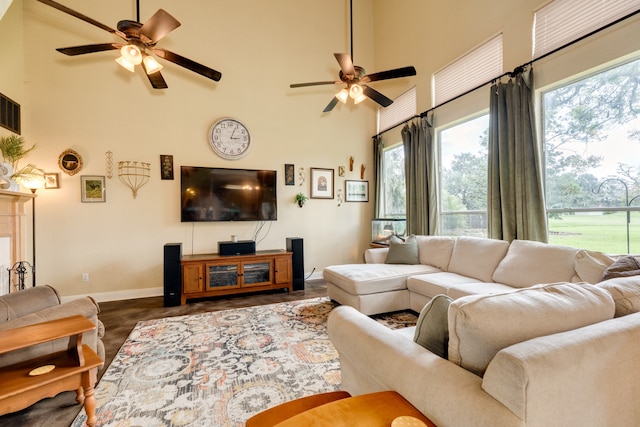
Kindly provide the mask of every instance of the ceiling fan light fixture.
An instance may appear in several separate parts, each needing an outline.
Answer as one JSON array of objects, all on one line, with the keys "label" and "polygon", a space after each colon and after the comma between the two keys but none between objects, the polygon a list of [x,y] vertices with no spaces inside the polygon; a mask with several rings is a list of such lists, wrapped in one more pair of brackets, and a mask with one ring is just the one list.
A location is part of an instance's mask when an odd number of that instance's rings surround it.
[{"label": "ceiling fan light fixture", "polygon": [[134,72],[134,65],[129,62],[123,57],[122,56],[118,58],[115,61],[124,68],[131,72]]},{"label": "ceiling fan light fixture", "polygon": [[159,71],[164,67],[150,55],[145,55],[143,60],[147,74],[150,75],[155,73]]},{"label": "ceiling fan light fixture", "polygon": [[142,52],[138,46],[132,44],[128,44],[121,48],[121,53],[124,59],[126,59],[130,64],[135,65],[139,65],[142,61]]},{"label": "ceiling fan light fixture", "polygon": [[347,102],[349,95],[349,91],[345,88],[344,88],[338,92],[335,96],[340,102],[345,103]]},{"label": "ceiling fan light fixture", "polygon": [[363,101],[367,98],[364,94],[359,94],[361,95],[357,95],[354,99],[354,104],[358,104]]},{"label": "ceiling fan light fixture", "polygon": [[349,88],[349,93],[350,97],[354,99],[354,100],[359,98],[363,93],[363,89],[360,85],[356,84],[354,84]]}]

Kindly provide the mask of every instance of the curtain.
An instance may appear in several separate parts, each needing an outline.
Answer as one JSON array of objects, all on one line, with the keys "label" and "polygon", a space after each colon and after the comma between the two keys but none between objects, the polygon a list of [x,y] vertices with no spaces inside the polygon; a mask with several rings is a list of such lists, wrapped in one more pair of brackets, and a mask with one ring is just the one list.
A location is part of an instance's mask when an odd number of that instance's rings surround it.
[{"label": "curtain", "polygon": [[488,155],[488,225],[489,237],[509,241],[516,239],[533,240],[547,242],[547,224],[544,200],[542,159],[540,146],[536,139],[533,103],[533,71],[529,70],[519,74],[507,83],[499,82],[491,85],[489,138]]},{"label": "curtain", "polygon": [[401,131],[402,135],[405,163],[406,199],[406,210],[407,234],[427,235],[436,233],[437,217],[437,195],[435,159],[435,154],[433,146],[433,128],[427,118],[421,118],[406,125]]},{"label": "curtain", "polygon": [[381,136],[376,136],[373,140],[373,164],[374,162],[373,175],[375,192],[374,197],[374,218],[380,218],[384,210],[382,205],[383,199],[381,196],[381,192],[383,187],[382,179],[383,173],[382,169],[383,167],[383,158],[384,142]]}]

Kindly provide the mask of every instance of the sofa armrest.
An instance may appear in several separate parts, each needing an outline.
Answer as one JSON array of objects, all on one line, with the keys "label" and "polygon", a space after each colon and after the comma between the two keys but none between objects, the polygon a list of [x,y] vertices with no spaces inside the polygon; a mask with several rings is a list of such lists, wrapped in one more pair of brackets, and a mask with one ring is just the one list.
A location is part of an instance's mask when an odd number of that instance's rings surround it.
[{"label": "sofa armrest", "polygon": [[[7,330],[40,323],[52,320],[68,317],[75,315],[82,315],[95,324],[97,328],[91,331],[84,333],[82,337],[82,342],[90,347],[104,359],[104,352],[102,348],[102,355],[99,354],[99,329],[103,333],[102,326],[98,319],[99,308],[96,302],[90,297],[85,297],[44,309],[0,324],[0,330]],[[24,349],[11,352],[0,355],[0,367],[59,351],[66,350],[69,344],[69,338],[64,338]]]},{"label": "sofa armrest", "polygon": [[342,377],[342,388],[354,395],[394,389],[437,425],[453,427],[462,426],[486,427],[499,425],[503,427],[522,426],[522,421],[504,406],[481,389],[482,379],[458,366],[432,353],[398,333],[371,319],[349,306],[339,306],[329,315],[328,328],[329,337],[339,353]]},{"label": "sofa armrest", "polygon": [[372,248],[365,250],[364,256],[365,263],[372,264],[384,264],[388,253],[389,248]]}]

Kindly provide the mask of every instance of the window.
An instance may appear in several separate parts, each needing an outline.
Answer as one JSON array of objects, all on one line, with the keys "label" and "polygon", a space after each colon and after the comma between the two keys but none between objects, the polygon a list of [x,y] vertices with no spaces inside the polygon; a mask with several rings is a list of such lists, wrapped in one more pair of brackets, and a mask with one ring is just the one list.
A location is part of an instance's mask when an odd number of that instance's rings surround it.
[{"label": "window", "polygon": [[386,148],[383,153],[383,178],[382,180],[384,188],[381,194],[384,199],[382,217],[385,218],[404,218],[406,213],[406,188],[405,179],[404,148],[401,142],[393,146]]},{"label": "window", "polygon": [[377,133],[379,134],[415,116],[417,107],[416,94],[416,88],[414,87],[395,98],[393,104],[387,107],[382,107],[378,109],[378,128]]},{"label": "window", "polygon": [[440,189],[440,203],[441,209],[439,234],[451,236],[469,235],[487,237],[487,183],[488,137],[489,115],[485,114],[443,130],[439,132],[441,174]]},{"label": "window", "polygon": [[635,11],[640,9],[640,0],[582,0],[578,2],[574,0],[555,0],[535,12],[533,31],[533,58],[538,58],[560,47],[607,25]]},{"label": "window", "polygon": [[433,88],[433,105],[439,105],[453,98],[490,81],[503,73],[502,50],[502,34],[499,34],[483,44],[434,74],[432,82]]},{"label": "window", "polygon": [[546,175],[546,200],[549,222],[549,241],[553,243],[585,248],[616,254],[640,251],[640,128],[640,59],[631,61],[543,92],[542,98]]}]

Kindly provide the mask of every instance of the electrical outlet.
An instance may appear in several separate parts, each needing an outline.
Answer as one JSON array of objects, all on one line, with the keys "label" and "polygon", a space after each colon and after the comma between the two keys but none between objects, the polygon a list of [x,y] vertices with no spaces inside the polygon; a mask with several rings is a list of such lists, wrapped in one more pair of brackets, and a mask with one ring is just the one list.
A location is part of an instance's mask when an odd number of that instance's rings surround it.
[{"label": "electrical outlet", "polygon": [[89,282],[89,274],[87,273],[83,273],[82,276],[82,281],[85,282]]}]

